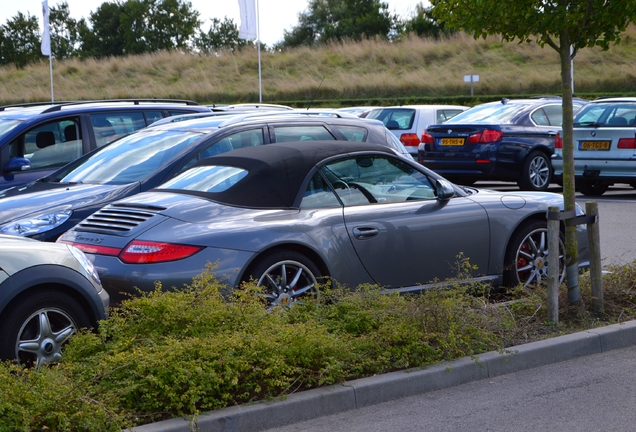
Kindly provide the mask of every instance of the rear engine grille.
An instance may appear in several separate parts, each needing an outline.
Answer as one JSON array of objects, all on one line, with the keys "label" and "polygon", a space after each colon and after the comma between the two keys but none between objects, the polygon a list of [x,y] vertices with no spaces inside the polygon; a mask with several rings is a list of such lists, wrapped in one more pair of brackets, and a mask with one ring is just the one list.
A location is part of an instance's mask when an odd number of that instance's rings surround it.
[{"label": "rear engine grille", "polygon": [[105,232],[116,232],[123,233],[128,232],[150,219],[166,208],[155,206],[141,206],[116,204],[110,205],[100,210],[92,215],[76,226],[75,231]]}]

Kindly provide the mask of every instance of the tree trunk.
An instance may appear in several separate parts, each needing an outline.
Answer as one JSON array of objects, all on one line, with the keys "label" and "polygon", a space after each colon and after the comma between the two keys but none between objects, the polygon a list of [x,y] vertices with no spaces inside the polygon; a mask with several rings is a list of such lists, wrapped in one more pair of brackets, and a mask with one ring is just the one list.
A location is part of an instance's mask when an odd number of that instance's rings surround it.
[{"label": "tree trunk", "polygon": [[[562,93],[563,118],[562,122],[563,158],[563,185],[564,211],[576,210],[575,191],[574,160],[573,153],[573,120],[571,51],[569,37],[567,30],[563,29],[560,34],[560,48],[559,52],[561,63]],[[576,226],[566,226],[565,230],[566,244],[566,258],[565,262],[568,291],[568,297],[570,304],[580,301],[580,293],[578,281],[578,243]]]}]

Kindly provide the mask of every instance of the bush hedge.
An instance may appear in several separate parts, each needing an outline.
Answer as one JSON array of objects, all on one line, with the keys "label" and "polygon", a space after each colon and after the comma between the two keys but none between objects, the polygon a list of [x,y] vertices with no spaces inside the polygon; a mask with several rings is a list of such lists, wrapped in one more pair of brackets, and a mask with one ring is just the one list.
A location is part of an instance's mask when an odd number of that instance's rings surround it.
[{"label": "bush hedge", "polygon": [[544,290],[519,290],[495,301],[486,295],[487,287],[459,282],[449,289],[431,290],[416,296],[385,294],[377,286],[361,286],[354,290],[322,287],[319,298],[305,301],[290,307],[267,310],[257,287],[249,284],[227,296],[225,287],[216,280],[210,269],[197,277],[187,289],[180,291],[164,291],[159,284],[155,291],[123,302],[95,332],[83,331],[72,337],[61,362],[33,371],[6,361],[0,368],[0,430],[13,431],[118,431],[124,428],[174,417],[189,416],[195,419],[199,412],[281,397],[302,390],[407,368],[414,368],[494,350],[502,350],[515,344],[633,318],[636,265],[620,268],[606,276],[607,314],[601,317],[590,315],[583,306],[591,303],[586,278],[582,280],[583,304],[569,308],[564,296],[561,303],[562,324],[546,323]]}]

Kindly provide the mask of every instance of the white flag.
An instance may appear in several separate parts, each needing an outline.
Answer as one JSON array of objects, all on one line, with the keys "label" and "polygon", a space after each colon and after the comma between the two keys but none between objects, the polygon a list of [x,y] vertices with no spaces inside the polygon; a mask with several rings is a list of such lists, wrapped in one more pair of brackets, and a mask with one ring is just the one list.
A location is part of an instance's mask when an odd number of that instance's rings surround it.
[{"label": "white flag", "polygon": [[44,0],[42,3],[43,23],[43,32],[42,36],[41,49],[42,55],[51,56],[50,34],[49,23],[49,13],[48,0]]},{"label": "white flag", "polygon": [[255,0],[238,0],[239,2],[240,14],[241,20],[238,37],[244,39],[253,40],[257,38],[257,22]]}]

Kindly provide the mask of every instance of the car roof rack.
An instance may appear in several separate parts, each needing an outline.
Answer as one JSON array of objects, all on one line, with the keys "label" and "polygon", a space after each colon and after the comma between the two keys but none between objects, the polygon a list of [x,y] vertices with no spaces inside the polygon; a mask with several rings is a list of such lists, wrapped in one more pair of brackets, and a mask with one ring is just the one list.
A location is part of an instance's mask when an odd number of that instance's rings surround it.
[{"label": "car roof rack", "polygon": [[197,102],[189,100],[175,99],[165,99],[143,98],[137,98],[133,99],[119,99],[97,100],[73,101],[49,102],[39,102],[16,104],[8,105],[0,107],[0,111],[3,111],[9,108],[25,108],[51,105],[50,107],[42,111],[42,113],[52,112],[61,110],[62,107],[88,104],[107,103],[131,103],[134,105],[138,105],[141,103],[169,103],[191,105],[199,105]]},{"label": "car roof rack", "polygon": [[227,125],[264,117],[286,117],[290,116],[303,117],[317,117],[340,118],[353,118],[360,119],[356,116],[345,112],[338,112],[332,109],[320,110],[322,109],[313,109],[309,110],[302,109],[298,110],[288,110],[256,112],[249,112],[235,115],[223,122],[223,126]]}]

